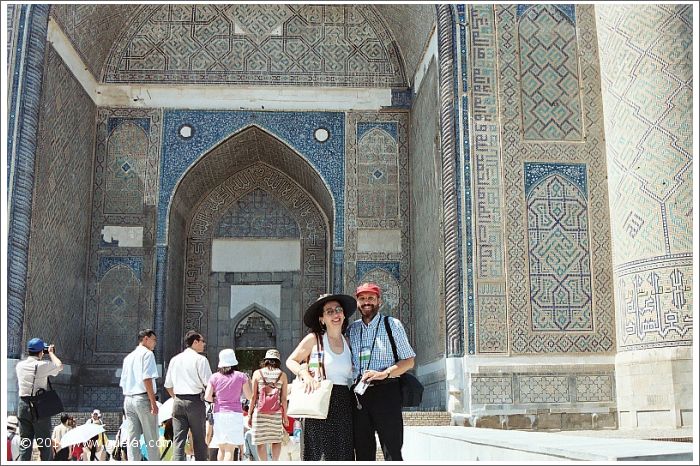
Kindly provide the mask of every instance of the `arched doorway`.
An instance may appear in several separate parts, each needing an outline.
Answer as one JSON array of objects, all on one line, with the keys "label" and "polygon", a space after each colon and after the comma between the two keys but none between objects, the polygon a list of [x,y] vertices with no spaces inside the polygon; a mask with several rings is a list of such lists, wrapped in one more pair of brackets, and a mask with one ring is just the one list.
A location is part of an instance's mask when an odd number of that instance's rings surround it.
[{"label": "arched doorway", "polygon": [[[165,359],[179,351],[183,333],[192,329],[200,331],[207,340],[207,355],[214,368],[219,350],[226,348],[241,349],[256,354],[274,346],[286,357],[305,333],[301,319],[304,308],[329,287],[331,220],[333,216],[331,195],[318,174],[303,157],[259,127],[251,127],[225,141],[203,157],[183,178],[174,196],[169,224],[168,276]],[[252,309],[264,316],[275,327],[274,340],[258,335],[258,342],[253,339],[254,332],[235,336],[243,319]],[[244,335],[246,342],[238,341]]]}]

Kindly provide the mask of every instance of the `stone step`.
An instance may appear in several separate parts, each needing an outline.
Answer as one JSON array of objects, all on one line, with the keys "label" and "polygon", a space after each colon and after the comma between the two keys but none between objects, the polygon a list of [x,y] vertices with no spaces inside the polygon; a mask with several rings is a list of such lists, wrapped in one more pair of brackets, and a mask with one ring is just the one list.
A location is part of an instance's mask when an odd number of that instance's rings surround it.
[{"label": "stone step", "polygon": [[[403,411],[403,419],[405,427],[412,426],[451,426],[451,416],[449,412],[443,411]],[[384,461],[383,452],[382,452],[378,437],[376,437],[377,448],[376,455],[376,461]]]}]

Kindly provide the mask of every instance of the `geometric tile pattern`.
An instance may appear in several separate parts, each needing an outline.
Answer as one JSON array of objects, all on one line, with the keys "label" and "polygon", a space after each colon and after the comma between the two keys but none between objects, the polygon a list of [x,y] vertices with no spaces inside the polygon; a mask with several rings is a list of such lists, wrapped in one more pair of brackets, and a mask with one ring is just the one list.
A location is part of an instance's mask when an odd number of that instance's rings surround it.
[{"label": "geometric tile pattern", "polygon": [[105,188],[104,213],[113,214],[137,214],[143,212],[146,169],[146,159],[148,151],[148,137],[142,128],[129,121],[125,121],[110,133],[108,140],[108,160],[105,177]]},{"label": "geometric tile pattern", "polygon": [[51,4],[51,16],[59,25],[61,29],[71,41],[75,49],[88,69],[98,81],[102,73],[103,65],[115,41],[122,33],[131,19],[140,16],[139,10],[145,6],[133,4],[129,5],[121,4],[100,3],[84,4]]},{"label": "geometric tile pattern", "polygon": [[[41,89],[41,100],[36,96],[37,107],[36,146],[30,156],[35,159],[32,170],[33,180],[25,186],[29,186],[29,201],[32,207],[25,253],[29,253],[26,266],[26,294],[22,298],[25,308],[22,323],[24,335],[40,336],[60,348],[60,356],[64,363],[79,362],[83,346],[79,334],[83,324],[83,311],[86,292],[85,279],[85,256],[89,246],[90,204],[93,163],[93,134],[96,109],[90,98],[54,49],[49,46],[41,50],[41,63],[45,63],[43,79],[37,87]],[[32,125],[29,108],[25,107],[21,145],[29,142],[28,130]],[[16,185],[13,202],[16,204],[26,199]],[[23,153],[19,153],[23,165],[28,165],[30,157]],[[18,247],[23,244],[19,238],[14,239]],[[32,92],[26,93],[25,98],[32,97]],[[13,222],[20,222],[19,218],[12,218]],[[38,5],[34,5],[30,8],[35,11]],[[17,233],[12,227],[10,234]]]},{"label": "geometric tile pattern", "polygon": [[522,115],[524,140],[557,140],[580,141],[583,136],[578,59],[577,37],[575,24],[558,8],[553,5],[537,5],[528,9],[518,21],[519,62],[520,70]]},{"label": "geometric tile pattern", "polygon": [[[124,397],[121,387],[87,386],[82,386],[81,408],[87,408],[98,407],[102,411],[119,411],[123,408]],[[133,339],[133,335],[129,336]]]},{"label": "geometric tile pattern", "polygon": [[[613,262],[617,297],[617,317],[624,325],[619,328],[619,349],[626,350],[662,346],[690,345],[692,341],[692,288],[691,281],[693,210],[693,127],[692,123],[693,51],[692,42],[694,31],[692,6],[688,4],[660,4],[656,5],[621,5],[596,7],[598,40],[600,45],[601,78],[606,115],[605,122],[610,192],[611,228],[614,240]],[[682,307],[669,298],[682,290],[686,301]]]},{"label": "geometric tile pattern", "polygon": [[[556,8],[567,17],[572,24],[575,24],[576,19],[575,10],[575,5],[571,4],[553,4],[552,6]],[[517,11],[516,15],[519,20],[528,10],[535,5],[529,4],[517,4]]]},{"label": "geometric tile pattern", "polygon": [[[155,240],[155,203],[158,186],[157,168],[159,163],[162,114],[161,110],[139,109],[101,108],[98,112],[95,133],[95,167],[93,185],[92,221],[90,235],[85,330],[85,362],[93,364],[115,364],[115,358],[119,358],[133,349],[133,337],[140,328],[153,327],[153,315]],[[107,225],[143,227],[143,247],[124,247],[103,241],[102,231]],[[109,319],[124,312],[117,297],[133,305],[126,315],[124,334],[119,336]],[[134,277],[131,282],[125,278],[104,280],[117,270],[130,270]],[[125,189],[124,198],[118,194],[120,187]]]},{"label": "geometric tile pattern", "polygon": [[569,401],[569,389],[568,378],[565,374],[561,376],[523,376],[518,378],[519,385],[520,401],[524,403],[563,403]]},{"label": "geometric tile pattern", "polygon": [[396,140],[383,129],[375,128],[368,131],[363,135],[358,137],[358,158],[357,162],[358,184],[358,198],[362,200],[358,206],[358,218],[373,218],[383,220],[396,220],[398,216],[398,148]]},{"label": "geometric tile pattern", "polygon": [[[593,330],[592,303],[587,202],[584,191],[559,174],[552,174],[538,183],[527,195],[528,209],[529,269],[533,331],[572,331]],[[531,165],[525,163],[526,177]]]},{"label": "geometric tile pattern", "polygon": [[383,87],[403,87],[406,82],[398,48],[387,27],[370,5],[256,5],[236,4],[180,5],[149,5],[143,9],[112,48],[105,67],[103,82],[235,83],[245,84]]},{"label": "geometric tile pattern", "polygon": [[496,41],[493,6],[472,5],[467,8],[471,35],[467,35],[466,40],[471,51],[471,59],[468,63],[468,84],[472,97],[470,112],[470,131],[473,142],[471,149],[473,194],[475,310],[476,314],[476,353],[508,353],[507,303],[505,273],[504,211],[500,143],[500,129],[498,123],[496,54],[494,54]]},{"label": "geometric tile pattern", "polygon": [[472,402],[478,404],[496,404],[513,403],[513,389],[511,377],[499,377],[473,376],[471,380],[471,392]]},{"label": "geometric tile pattern", "polygon": [[615,396],[615,384],[613,375],[609,374],[586,374],[586,375],[576,375],[576,401],[581,402],[597,402],[614,400]]},{"label": "geometric tile pattern", "polygon": [[325,292],[328,274],[326,254],[328,225],[314,200],[292,178],[267,164],[258,162],[239,171],[217,186],[204,197],[191,214],[187,227],[187,250],[184,258],[185,268],[183,331],[195,329],[206,335],[213,335],[216,330],[214,323],[208,321],[209,311],[212,243],[224,214],[254,187],[265,192],[294,219],[299,226],[301,245],[301,302],[295,303],[295,313],[301,312],[321,294]]},{"label": "geometric tile pattern", "polygon": [[[408,150],[408,114],[404,112],[347,112],[346,117],[345,148],[345,217],[344,290],[350,294],[366,276],[377,280],[383,288],[384,300],[392,301],[389,306],[392,315],[402,321],[410,340],[414,341],[415,330],[410,305],[410,240]],[[358,229],[387,230],[399,230],[401,234],[401,252],[358,252]],[[372,203],[382,217],[361,216],[366,192],[378,192],[394,199],[393,206],[382,206]],[[362,263],[376,263],[376,267],[369,270]],[[377,179],[374,171],[383,172]]]},{"label": "geometric tile pattern", "polygon": [[122,265],[118,265],[107,272],[98,284],[99,294],[98,305],[96,349],[101,352],[110,352],[117,353],[123,351],[125,342],[132,342],[134,336],[138,333],[139,317],[138,319],[140,282],[136,277],[131,269]]},{"label": "geometric tile pattern", "polygon": [[[509,349],[511,354],[534,353],[609,353],[615,350],[615,323],[611,261],[610,218],[608,205],[602,104],[600,98],[594,11],[592,6],[578,4],[575,10],[578,29],[578,51],[580,55],[579,79],[583,90],[581,94],[582,127],[586,128],[585,143],[566,142],[568,137],[562,137],[562,142],[523,142],[523,118],[519,101],[521,72],[518,68],[518,24],[516,18],[517,5],[495,6],[498,26],[499,96],[504,176],[505,229],[508,233],[507,239]],[[528,247],[528,225],[533,225],[524,214],[529,211],[526,203],[525,182],[533,192],[537,184],[527,181],[525,168],[528,161],[562,166],[585,165],[587,192],[579,194],[579,212],[587,211],[589,215],[578,220],[585,221],[588,237],[584,242],[576,236],[573,251],[586,252],[589,258],[584,261],[590,269],[591,284],[581,289],[579,296],[590,294],[590,314],[580,322],[581,329],[542,331],[535,331],[538,324],[533,322],[532,299],[528,276],[532,244]],[[580,185],[575,176],[567,176],[563,173],[558,178],[561,185],[567,180],[569,192]],[[534,11],[541,11],[543,7],[537,6]],[[569,18],[560,18],[565,22],[569,23]]]},{"label": "geometric tile pattern", "polygon": [[134,274],[137,280],[141,281],[143,274],[143,257],[105,256],[101,256],[99,263],[98,280],[102,280],[106,273],[110,271],[113,268],[120,265],[129,268]]},{"label": "geometric tile pattern", "polygon": [[273,197],[262,189],[255,189],[242,198],[236,201],[232,207],[222,216],[215,234],[217,237],[244,238],[256,237],[261,238],[300,238],[299,227],[290,212]]},{"label": "geometric tile pattern", "polygon": [[[579,370],[565,366],[545,368],[541,371],[520,373],[498,370],[498,374],[488,371],[472,373],[469,380],[471,412],[483,412],[483,408],[492,409],[497,413],[500,409],[493,408],[518,409],[528,410],[544,408],[559,411],[569,408],[576,412],[585,412],[591,405],[601,408],[613,408],[616,399],[614,368],[613,364],[596,368]],[[552,404],[559,405],[555,410]],[[589,403],[588,408],[582,403]]]},{"label": "geometric tile pattern", "polygon": [[[434,60],[428,67],[411,109],[411,119],[419,124],[412,124],[410,130],[410,206],[413,226],[411,232],[411,273],[421,279],[412,283],[412,307],[424,310],[415,314],[413,325],[422,330],[416,333],[415,347],[417,351],[416,365],[420,365],[446,357],[445,309],[434,307],[434,303],[444,299],[443,273],[435,273],[445,267],[444,257],[436,252],[437,245],[443,242],[443,225],[435,219],[442,205],[442,184],[439,127],[436,117],[440,112],[440,97],[438,93],[438,65]],[[425,406],[439,407],[446,404],[444,370],[441,378],[434,372],[435,381],[432,385],[432,398],[423,400]],[[427,380],[421,379],[425,385]]]},{"label": "geometric tile pattern", "polygon": [[[446,198],[455,205],[447,207],[448,200],[443,201],[443,209],[447,212],[454,211],[445,227],[445,243],[446,263],[457,262],[458,287],[452,291],[459,296],[457,301],[465,312],[447,311],[448,346],[452,347],[464,345],[469,355],[476,352],[475,323],[474,275],[473,270],[474,259],[473,236],[473,205],[471,193],[472,173],[471,153],[472,149],[469,116],[470,94],[468,72],[472,72],[476,76],[479,72],[468,64],[471,56],[484,50],[467,53],[467,22],[467,5],[457,5],[450,19],[456,23],[454,27],[454,37],[449,40],[456,56],[455,60],[459,67],[454,84],[454,93],[460,104],[451,104],[450,99],[440,96],[444,106],[446,101],[454,107],[455,117],[461,131],[457,131],[457,141],[455,145],[458,154],[454,162],[443,160],[443,188]],[[446,269],[446,288],[456,288],[448,280],[454,273]],[[443,133],[454,125],[444,119],[441,123]],[[462,349],[454,348],[447,352],[451,355],[462,355]],[[448,74],[448,70],[441,61],[441,75]],[[448,55],[444,45],[440,55]],[[462,341],[462,331],[467,338]],[[457,258],[450,257],[450,250]],[[443,34],[439,39],[444,43]],[[454,188],[456,195],[450,194]],[[441,17],[441,8],[437,15]],[[441,94],[445,93],[445,89],[441,89]],[[456,163],[453,169],[450,163]],[[446,289],[446,295],[451,294]],[[446,30],[446,26],[441,27]]]}]

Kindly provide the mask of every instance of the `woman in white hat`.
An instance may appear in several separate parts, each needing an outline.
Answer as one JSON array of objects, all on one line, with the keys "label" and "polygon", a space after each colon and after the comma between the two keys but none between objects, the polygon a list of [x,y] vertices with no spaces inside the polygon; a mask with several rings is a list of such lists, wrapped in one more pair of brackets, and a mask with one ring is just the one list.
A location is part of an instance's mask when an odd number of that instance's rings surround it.
[{"label": "woman in white hat", "polygon": [[252,382],[253,387],[248,419],[248,423],[251,428],[252,436],[252,443],[256,446],[258,453],[258,458],[263,459],[267,457],[267,450],[266,445],[271,444],[272,460],[277,461],[280,456],[284,430],[288,425],[289,420],[286,414],[287,398],[287,376],[281,369],[280,352],[275,349],[269,349],[266,354],[260,368],[253,373]]},{"label": "woman in white hat", "polygon": [[213,415],[213,436],[209,447],[218,447],[217,461],[233,461],[235,448],[241,449],[244,442],[243,410],[241,403],[241,393],[249,400],[252,394],[249,380],[246,374],[237,370],[238,362],[233,349],[224,349],[219,353],[218,372],[212,375],[205,391],[205,400],[214,404]]}]

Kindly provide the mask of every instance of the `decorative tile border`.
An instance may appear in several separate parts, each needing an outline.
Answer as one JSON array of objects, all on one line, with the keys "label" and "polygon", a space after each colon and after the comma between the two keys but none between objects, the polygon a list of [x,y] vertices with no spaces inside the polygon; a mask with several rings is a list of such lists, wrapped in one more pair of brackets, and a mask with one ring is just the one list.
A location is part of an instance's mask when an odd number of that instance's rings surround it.
[{"label": "decorative tile border", "polygon": [[[292,148],[315,168],[328,186],[334,198],[336,214],[334,229],[335,233],[334,246],[342,248],[344,231],[345,177],[344,163],[345,153],[344,143],[345,137],[344,114],[336,112],[274,112],[198,111],[177,110],[165,112],[164,119],[158,209],[158,244],[165,244],[167,240],[167,218],[172,196],[178,183],[184,175],[202,156],[233,135],[250,126],[257,126],[273,135]],[[314,138],[314,131],[321,126],[330,132],[330,139],[322,144]],[[190,124],[195,130],[194,135],[187,140],[178,136],[178,129],[184,124]]]}]

